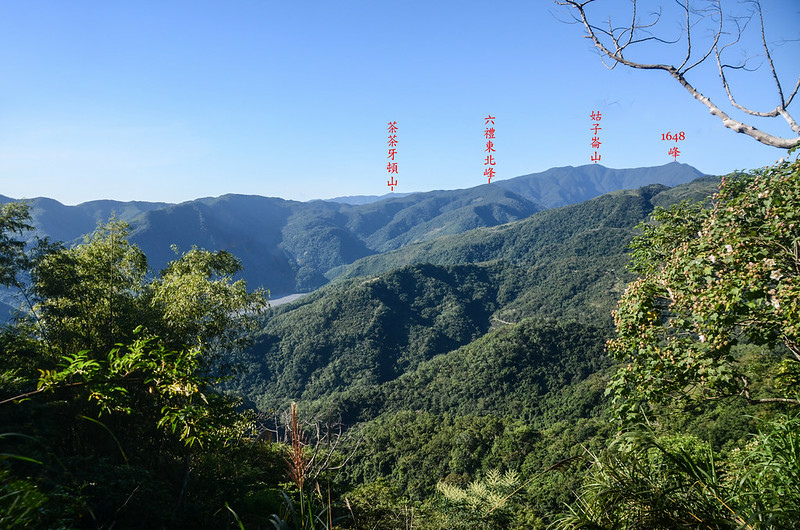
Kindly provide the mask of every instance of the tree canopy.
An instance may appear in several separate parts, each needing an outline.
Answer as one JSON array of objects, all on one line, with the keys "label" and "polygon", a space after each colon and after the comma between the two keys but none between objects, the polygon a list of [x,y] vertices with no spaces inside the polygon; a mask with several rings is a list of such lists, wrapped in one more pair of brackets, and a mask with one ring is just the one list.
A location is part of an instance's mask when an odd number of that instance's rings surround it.
[{"label": "tree canopy", "polygon": [[[0,331],[0,420],[4,426],[0,439],[12,450],[14,465],[0,468],[0,522],[4,526],[76,527],[81,517],[99,527],[120,525],[131,527],[139,514],[139,524],[158,526],[186,510],[188,477],[220,449],[236,450],[237,441],[252,428],[252,414],[236,412],[237,401],[220,395],[213,387],[222,372],[212,353],[217,348],[236,348],[267,301],[264,291],[248,292],[243,282],[232,280],[240,265],[231,254],[194,249],[179,255],[158,275],[149,270],[144,252],[128,241],[128,225],[113,218],[71,249],[44,241],[28,243],[23,234],[30,228],[28,206],[14,203],[0,207],[0,271],[2,283],[23,291],[26,309]],[[187,525],[193,516],[183,516]]]},{"label": "tree canopy", "polygon": [[653,224],[642,224],[642,234],[634,242],[633,269],[644,276],[629,285],[615,314],[618,336],[607,344],[609,350],[626,363],[611,386],[618,406],[629,411],[640,403],[709,398],[739,394],[751,402],[799,402],[800,390],[800,246],[800,162],[794,160],[747,174],[740,174],[724,178],[719,191],[708,205],[685,203],[656,211]]}]

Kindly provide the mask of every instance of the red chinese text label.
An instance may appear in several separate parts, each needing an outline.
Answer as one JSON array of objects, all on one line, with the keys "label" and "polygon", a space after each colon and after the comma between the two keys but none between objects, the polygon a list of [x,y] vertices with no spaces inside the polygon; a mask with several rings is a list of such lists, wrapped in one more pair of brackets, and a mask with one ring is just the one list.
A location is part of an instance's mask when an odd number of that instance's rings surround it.
[{"label": "red chinese text label", "polygon": [[391,178],[387,182],[387,187],[389,185],[391,192],[398,183],[394,175],[398,175],[398,164],[395,160],[397,155],[397,133],[398,129],[396,120],[395,121],[388,122],[387,132],[389,133],[387,142],[388,148],[388,157],[389,161],[387,165],[387,171]]},{"label": "red chinese text label", "polygon": [[599,131],[603,129],[599,124],[602,118],[601,112],[595,110],[591,112],[590,117],[593,122],[592,126],[590,130],[593,134],[590,145],[594,149],[594,153],[590,159],[595,163],[601,160],[601,156],[597,151],[602,143],[599,137]]},{"label": "red chinese text label", "polygon": [[496,162],[492,153],[495,153],[494,145],[495,133],[496,131],[494,127],[496,117],[487,114],[485,121],[485,127],[484,136],[486,140],[486,149],[483,151],[489,154],[485,157],[484,166],[486,166],[484,170],[484,176],[488,177],[488,183],[491,183],[491,179],[496,176],[495,169]]},{"label": "red chinese text label", "polygon": [[[682,132],[671,133],[673,132],[662,133],[662,141],[672,141],[676,142],[686,140],[685,132],[681,131]],[[675,162],[680,154],[680,152],[677,147],[671,147],[668,152],[668,156],[672,156]]]}]

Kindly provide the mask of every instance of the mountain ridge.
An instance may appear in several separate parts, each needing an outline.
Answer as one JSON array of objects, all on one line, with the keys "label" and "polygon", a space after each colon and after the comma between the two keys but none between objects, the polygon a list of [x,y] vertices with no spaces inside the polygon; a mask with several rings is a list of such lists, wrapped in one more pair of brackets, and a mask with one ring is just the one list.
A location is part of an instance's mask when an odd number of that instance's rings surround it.
[{"label": "mountain ridge", "polygon": [[325,199],[314,199],[305,202],[311,202],[319,200],[330,202],[343,203],[353,205],[361,205],[379,201],[388,198],[401,197],[409,195],[414,192],[399,193],[397,192],[391,192],[391,193],[380,195],[360,195],[342,196]]},{"label": "mountain ridge", "polygon": [[[702,174],[690,165],[674,163],[649,168],[613,169],[598,165],[567,166],[464,189],[395,194],[380,200],[357,204],[320,200],[305,202],[254,195],[227,194],[219,197],[206,197],[175,204],[155,202],[98,200],[69,207],[49,198],[31,199],[32,219],[37,235],[74,244],[113,214],[131,225],[131,240],[144,250],[154,271],[160,270],[175,256],[172,245],[184,251],[196,246],[210,250],[227,250],[241,259],[244,269],[241,275],[251,287],[264,286],[277,296],[313,290],[328,282],[332,272],[367,257],[447,235],[459,234],[476,228],[496,226],[525,218],[544,209],[576,203],[621,187],[636,188],[659,181],[666,185],[690,181]],[[0,196],[0,203],[14,200]]]}]

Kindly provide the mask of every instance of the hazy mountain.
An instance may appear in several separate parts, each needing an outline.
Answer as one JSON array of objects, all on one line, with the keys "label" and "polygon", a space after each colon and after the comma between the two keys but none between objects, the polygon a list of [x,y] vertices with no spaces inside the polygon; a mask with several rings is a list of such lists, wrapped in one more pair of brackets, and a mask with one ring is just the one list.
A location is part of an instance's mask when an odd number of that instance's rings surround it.
[{"label": "hazy mountain", "polygon": [[635,189],[648,184],[660,184],[671,187],[682,184],[703,176],[702,172],[686,164],[674,162],[660,166],[626,169],[614,169],[595,164],[576,167],[569,166],[552,168],[540,173],[526,175],[506,180],[496,181],[497,186],[509,190],[546,208],[552,208],[581,202],[615,190],[628,189]]},{"label": "hazy mountain", "polygon": [[402,197],[409,195],[411,193],[401,193],[393,192],[382,195],[366,195],[344,196],[327,199],[323,199],[328,202],[345,203],[345,204],[356,205],[368,204],[389,198]]},{"label": "hazy mountain", "polygon": [[[685,198],[698,199],[711,193],[718,181],[715,177],[705,177],[673,189],[656,184],[633,190],[616,191],[581,203],[543,211],[522,222],[478,229],[461,234],[410,244],[396,250],[363,258],[351,264],[330,270],[327,274],[330,279],[339,277],[348,278],[377,274],[414,263],[448,264],[469,262],[476,263],[502,259],[515,263],[536,264],[544,256],[563,255],[567,248],[572,255],[606,260],[615,231],[631,228],[648,214],[654,205],[664,206]],[[588,231],[584,228],[588,225],[593,229]]]},{"label": "hazy mountain", "polygon": [[616,189],[636,187],[655,182],[671,185],[692,180],[700,174],[697,170],[683,164],[673,163],[658,167],[616,170],[597,165],[557,168],[544,172],[466,189],[390,195],[386,197],[345,197],[330,201],[301,202],[259,196],[227,195],[215,198],[204,198],[177,204],[139,202],[93,201],[74,206],[66,206],[51,199],[39,198],[31,200],[33,220],[39,235],[48,235],[51,239],[74,242],[114,214],[132,225],[132,240],[145,251],[154,270],[160,270],[174,255],[171,244],[184,251],[196,246],[213,250],[227,250],[239,257],[244,265],[243,276],[252,287],[268,287],[276,297],[317,288],[342,271],[344,267],[362,258],[448,235],[458,234],[480,227],[491,227],[523,219],[545,208],[578,202]]},{"label": "hazy mountain", "polygon": [[[40,197],[27,200],[31,205],[32,224],[37,228],[38,235],[47,236],[56,241],[71,242],[84,235],[92,232],[96,227],[98,222],[106,221],[113,215],[122,220],[131,221],[146,212],[157,209],[168,207],[168,203],[134,201],[126,202],[107,200],[90,201],[73,206],[64,205],[52,199]],[[0,195],[0,203],[14,202],[18,200]]]}]

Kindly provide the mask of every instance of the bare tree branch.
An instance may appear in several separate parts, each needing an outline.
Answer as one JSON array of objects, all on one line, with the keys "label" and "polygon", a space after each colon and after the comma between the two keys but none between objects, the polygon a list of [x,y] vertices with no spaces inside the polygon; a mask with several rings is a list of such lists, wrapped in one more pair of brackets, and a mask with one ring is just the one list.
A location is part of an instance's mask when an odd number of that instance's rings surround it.
[{"label": "bare tree branch", "polygon": [[687,0],[685,5],[676,0],[676,3],[683,8],[685,12],[686,22],[686,39],[687,43],[686,48],[686,54],[684,60],[677,68],[679,72],[682,69],[690,59],[692,47],[691,46],[691,22],[690,17],[691,13],[689,7],[689,0]]},{"label": "bare tree branch", "polygon": [[749,391],[749,380],[745,377],[740,377],[743,382],[742,394],[748,403],[753,404],[778,403],[783,403],[800,404],[800,399],[794,398],[773,397],[771,398],[752,398]]},{"label": "bare tree branch", "polygon": [[755,2],[758,7],[757,12],[759,16],[760,26],[762,41],[766,56],[767,57],[772,75],[779,93],[781,106],[785,105],[785,100],[781,85],[778,79],[770,52],[766,40],[763,16],[759,1]]},{"label": "bare tree branch", "polygon": [[[569,8],[574,19],[581,21],[586,31],[585,37],[591,39],[606,67],[612,70],[618,63],[636,69],[665,71],[677,81],[696,99],[708,108],[711,114],[718,117],[724,126],[738,133],[745,134],[766,145],[787,149],[800,145],[800,126],[788,112],[787,108],[800,88],[800,78],[788,99],[785,98],[766,38],[762,9],[759,0],[753,0],[753,10],[743,26],[737,18],[731,18],[737,29],[736,39],[720,47],[720,40],[723,33],[723,12],[720,0],[711,3],[711,8],[697,10],[691,7],[690,0],[674,2],[685,12],[686,53],[680,65],[636,62],[626,58],[625,51],[628,46],[648,41],[654,41],[669,44],[678,43],[649,34],[649,28],[654,27],[661,19],[662,11],[657,12],[653,21],[642,25],[637,19],[637,1],[633,0],[631,24],[625,27],[614,27],[610,19],[607,31],[591,24],[584,8],[596,0],[555,0],[556,4]],[[778,105],[768,113],[755,111],[736,102],[725,74],[726,69],[747,69],[744,64],[738,67],[722,63],[721,55],[725,50],[739,42],[748,22],[757,14],[760,22],[761,40],[777,91]],[[749,115],[760,117],[773,117],[782,116],[798,137],[785,138],[767,133],[747,123],[734,119],[690,83],[686,78],[687,72],[707,60],[714,53],[723,86],[733,107]],[[692,63],[692,29],[699,21],[709,17],[719,20],[711,45],[702,57]],[[614,61],[610,66],[604,62],[606,57]],[[609,45],[604,44],[601,39],[608,38]],[[645,37],[637,37],[637,33],[646,33]],[[699,19],[693,24],[693,16]]]},{"label": "bare tree branch", "polygon": [[[719,18],[719,25],[717,30],[714,35],[714,40],[702,58],[683,70],[684,74],[706,60],[716,48],[718,42],[722,34],[723,24],[723,16],[720,3],[717,3],[717,8],[715,12]],[[689,54],[687,54],[687,61],[689,57]]]}]

